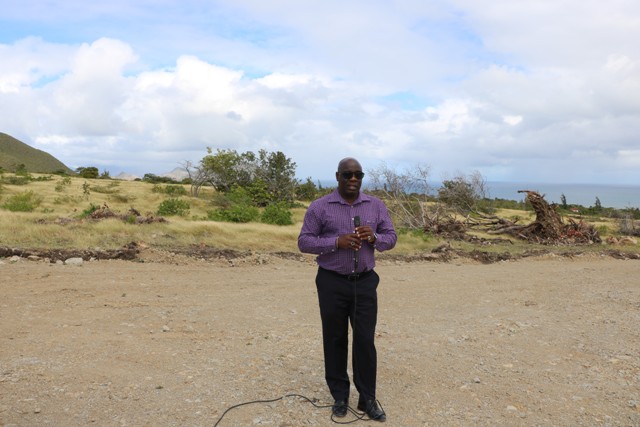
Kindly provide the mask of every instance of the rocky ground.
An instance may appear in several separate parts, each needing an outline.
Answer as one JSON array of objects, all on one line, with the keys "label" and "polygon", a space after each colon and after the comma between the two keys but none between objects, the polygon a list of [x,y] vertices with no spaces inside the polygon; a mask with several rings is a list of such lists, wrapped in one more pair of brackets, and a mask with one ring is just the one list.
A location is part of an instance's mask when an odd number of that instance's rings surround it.
[{"label": "rocky ground", "polygon": [[[332,403],[323,380],[321,339],[312,259],[298,254],[174,254],[136,247],[131,260],[105,259],[89,254],[62,254],[58,263],[46,254],[4,254],[0,264],[0,426],[216,426],[333,426],[328,407]],[[387,413],[389,426],[496,426],[640,426],[640,296],[639,261],[600,255],[558,256],[546,253],[518,260],[487,260],[450,254],[419,259],[382,258],[377,269],[382,278],[377,342],[379,358],[378,398]],[[245,405],[223,413],[234,405],[249,401],[276,399],[289,395],[304,395],[287,397],[271,402]],[[70,266],[61,262],[72,255],[86,260]]]}]

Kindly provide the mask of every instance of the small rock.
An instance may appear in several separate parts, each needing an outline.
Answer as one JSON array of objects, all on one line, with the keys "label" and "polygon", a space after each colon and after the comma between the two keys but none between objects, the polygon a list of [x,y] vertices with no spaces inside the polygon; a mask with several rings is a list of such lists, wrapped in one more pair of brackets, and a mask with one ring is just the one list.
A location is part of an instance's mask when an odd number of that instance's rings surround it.
[{"label": "small rock", "polygon": [[20,261],[20,257],[16,255],[15,255],[11,257],[7,260],[11,263],[15,263],[19,261]]},{"label": "small rock", "polygon": [[82,265],[84,261],[83,260],[82,258],[78,257],[73,257],[75,258],[70,258],[65,260],[64,263],[66,265]]},{"label": "small rock", "polygon": [[165,324],[162,328],[162,331],[165,332],[169,332],[171,329],[166,325]]}]

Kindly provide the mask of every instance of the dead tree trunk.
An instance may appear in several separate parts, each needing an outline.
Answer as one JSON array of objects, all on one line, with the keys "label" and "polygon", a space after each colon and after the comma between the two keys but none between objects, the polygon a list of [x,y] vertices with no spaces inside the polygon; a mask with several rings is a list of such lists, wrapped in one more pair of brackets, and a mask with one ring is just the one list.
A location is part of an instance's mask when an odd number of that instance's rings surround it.
[{"label": "dead tree trunk", "polygon": [[536,214],[536,218],[534,222],[530,224],[519,232],[528,238],[540,238],[544,240],[559,240],[563,238],[564,232],[563,233],[564,225],[560,216],[553,207],[548,204],[541,195],[536,192],[528,190],[519,190],[518,193],[527,193],[527,200],[532,206]]}]

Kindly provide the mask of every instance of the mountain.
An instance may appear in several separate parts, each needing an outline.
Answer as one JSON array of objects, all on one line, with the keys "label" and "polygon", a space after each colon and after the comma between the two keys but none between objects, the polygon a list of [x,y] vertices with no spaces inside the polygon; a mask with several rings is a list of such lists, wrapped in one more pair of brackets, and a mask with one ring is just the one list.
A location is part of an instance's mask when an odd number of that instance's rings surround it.
[{"label": "mountain", "polygon": [[34,173],[51,173],[64,172],[72,175],[73,171],[53,156],[43,151],[34,148],[4,133],[0,133],[0,168],[6,171],[15,172],[19,165],[24,164],[27,172]]},{"label": "mountain", "polygon": [[170,172],[161,175],[159,176],[171,178],[179,182],[186,178],[190,177],[189,176],[188,172],[182,167],[176,167]]},{"label": "mountain", "polygon": [[136,175],[124,172],[121,172],[121,173],[114,177],[113,178],[113,179],[118,180],[133,181],[137,179],[140,179],[140,177],[136,176]]}]

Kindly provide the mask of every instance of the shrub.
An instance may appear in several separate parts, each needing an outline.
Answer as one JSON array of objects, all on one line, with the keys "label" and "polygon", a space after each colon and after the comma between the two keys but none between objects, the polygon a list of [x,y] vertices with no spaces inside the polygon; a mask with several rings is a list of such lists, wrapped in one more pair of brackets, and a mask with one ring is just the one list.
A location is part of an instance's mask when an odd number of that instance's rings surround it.
[{"label": "shrub", "polygon": [[262,214],[261,219],[263,223],[279,225],[289,225],[293,224],[292,214],[288,207],[288,204],[284,202],[277,202],[266,206]]},{"label": "shrub", "polygon": [[171,184],[164,186],[158,184],[154,184],[152,188],[152,192],[155,193],[166,194],[170,196],[176,197],[178,196],[187,195],[187,191],[183,186],[179,185],[171,185]]},{"label": "shrub", "polygon": [[82,186],[83,191],[83,195],[85,199],[88,199],[90,194],[90,186],[88,182],[86,181],[85,181]]},{"label": "shrub", "polygon": [[60,192],[64,191],[67,187],[71,185],[71,178],[67,176],[58,181],[55,186],[55,191]]},{"label": "shrub", "polygon": [[99,209],[99,206],[92,203],[90,203],[89,207],[82,211],[80,215],[80,218],[85,218],[89,216],[98,209]]},{"label": "shrub", "polygon": [[249,205],[241,204],[237,204],[228,208],[208,211],[207,214],[208,219],[215,221],[219,221],[241,223],[246,223],[256,221],[260,216],[258,208]]},{"label": "shrub", "polygon": [[176,180],[172,178],[168,177],[163,177],[155,175],[155,174],[148,173],[143,176],[142,181],[146,182],[155,183],[176,183]]},{"label": "shrub", "polygon": [[[268,185],[264,181],[260,179],[254,179],[249,185],[241,189],[250,197],[252,205],[262,207],[267,206],[272,200],[272,195],[269,191]],[[231,191],[237,191],[237,188],[233,188],[235,189]]]},{"label": "shrub", "polygon": [[2,206],[3,208],[13,212],[32,212],[40,205],[42,201],[42,197],[35,195],[31,190],[26,192],[18,193],[8,198],[6,202]]},{"label": "shrub", "polygon": [[30,183],[31,181],[31,177],[25,176],[8,176],[3,178],[4,183],[11,185],[26,185]]},{"label": "shrub", "polygon": [[298,183],[295,189],[295,193],[297,198],[301,200],[308,201],[315,200],[318,196],[318,188],[314,182],[308,177],[305,183]]},{"label": "shrub", "polygon": [[158,209],[157,214],[165,216],[169,216],[176,215],[183,216],[188,214],[190,208],[190,204],[186,201],[174,198],[170,198],[161,202]]},{"label": "shrub", "polygon": [[175,197],[178,196],[187,195],[187,191],[186,190],[183,186],[179,185],[166,185],[165,189],[164,190],[165,194]]},{"label": "shrub", "polygon": [[[91,186],[89,187],[90,191],[92,191],[96,193],[107,194],[113,194],[118,193],[119,189],[112,185],[107,185],[109,186]],[[118,181],[113,181],[116,182]]]}]

